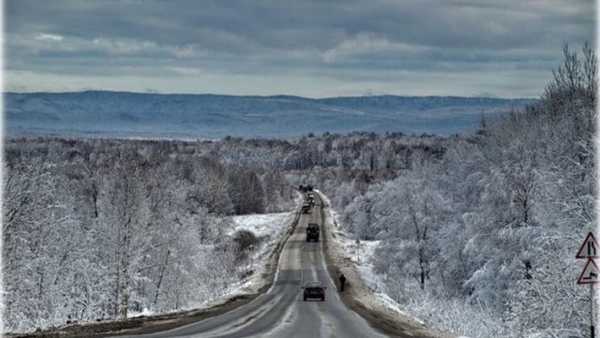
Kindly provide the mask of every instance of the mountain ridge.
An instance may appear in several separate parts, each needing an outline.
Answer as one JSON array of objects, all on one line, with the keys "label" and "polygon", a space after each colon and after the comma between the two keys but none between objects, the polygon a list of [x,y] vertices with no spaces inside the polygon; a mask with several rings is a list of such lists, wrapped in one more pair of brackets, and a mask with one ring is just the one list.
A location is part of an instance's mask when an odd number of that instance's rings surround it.
[{"label": "mountain ridge", "polygon": [[475,127],[483,115],[492,119],[508,111],[521,108],[536,100],[446,96],[403,96],[389,95],[321,98],[317,99],[286,95],[260,96],[243,96],[212,94],[170,94],[100,91],[53,93],[44,92],[30,93],[4,92],[5,116],[5,131],[9,136],[34,135],[129,137],[198,138],[221,138],[227,136],[273,138],[297,137],[308,133],[366,131],[381,133],[387,132],[428,133],[443,135],[467,131]]}]

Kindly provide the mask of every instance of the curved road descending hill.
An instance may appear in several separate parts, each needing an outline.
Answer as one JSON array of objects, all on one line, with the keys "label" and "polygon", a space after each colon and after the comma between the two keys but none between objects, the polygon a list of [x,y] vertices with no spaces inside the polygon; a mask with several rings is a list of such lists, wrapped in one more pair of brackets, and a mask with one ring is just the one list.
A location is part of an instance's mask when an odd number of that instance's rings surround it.
[{"label": "curved road descending hill", "polygon": [[[337,289],[327,273],[322,253],[321,242],[306,242],[306,228],[308,223],[318,223],[322,228],[321,202],[317,199],[311,213],[301,215],[296,229],[284,247],[280,257],[278,272],[272,287],[268,292],[258,297],[253,301],[233,311],[173,330],[145,335],[136,335],[130,337],[218,337],[222,338],[249,337],[325,337],[329,338],[358,337],[387,337],[369,326],[366,321],[344,306],[337,293]],[[301,287],[305,281],[320,280],[327,288],[325,301],[315,300],[303,301]]]}]

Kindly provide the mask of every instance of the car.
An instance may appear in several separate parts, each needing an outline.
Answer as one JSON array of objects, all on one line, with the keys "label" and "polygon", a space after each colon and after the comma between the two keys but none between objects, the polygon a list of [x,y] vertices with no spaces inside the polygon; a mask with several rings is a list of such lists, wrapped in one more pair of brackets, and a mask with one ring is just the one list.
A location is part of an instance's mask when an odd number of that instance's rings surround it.
[{"label": "car", "polygon": [[307,197],[307,202],[312,206],[314,206],[315,202],[314,194],[310,193],[309,193]]},{"label": "car", "polygon": [[312,282],[308,282],[302,287],[303,291],[303,297],[304,301],[307,301],[307,299],[312,298],[321,299],[321,301],[325,301],[325,291],[326,287],[320,282],[318,281],[314,281]]},{"label": "car", "polygon": [[312,240],[316,241],[317,243],[319,240],[319,227],[317,223],[309,223],[307,227],[306,234],[306,241],[308,242]]}]

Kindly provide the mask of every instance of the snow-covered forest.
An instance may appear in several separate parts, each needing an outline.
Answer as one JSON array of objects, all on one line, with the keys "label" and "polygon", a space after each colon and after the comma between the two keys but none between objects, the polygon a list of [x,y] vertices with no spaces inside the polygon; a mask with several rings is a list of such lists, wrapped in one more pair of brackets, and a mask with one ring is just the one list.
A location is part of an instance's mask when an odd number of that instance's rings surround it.
[{"label": "snow-covered forest", "polygon": [[4,147],[3,263],[5,332],[22,332],[64,324],[69,320],[91,321],[129,316],[146,308],[158,312],[192,308],[225,293],[227,285],[242,279],[246,248],[241,241],[225,236],[233,215],[293,210],[296,185],[310,183],[328,196],[340,217],[339,225],[362,240],[381,239],[375,254],[375,271],[385,280],[386,293],[407,311],[435,326],[473,337],[560,337],[583,336],[589,322],[587,289],[574,284],[581,267],[574,258],[579,243],[595,225],[595,201],[596,63],[594,53],[587,46],[580,55],[565,48],[565,63],[558,68],[540,100],[493,123],[482,119],[479,129],[469,134],[446,137],[392,133],[309,134],[297,140],[245,139],[230,137],[217,141],[107,140],[99,139],[6,139]]},{"label": "snow-covered forest", "polygon": [[594,230],[596,217],[594,136],[596,132],[596,61],[592,51],[586,47],[581,57],[565,48],[565,63],[555,73],[540,102],[527,108],[526,112],[515,112],[493,126],[483,123],[473,137],[458,137],[446,140],[441,155],[421,157],[411,162],[410,170],[403,171],[391,180],[376,180],[365,187],[363,182],[351,181],[330,190],[335,206],[343,214],[342,226],[360,238],[382,240],[375,254],[375,271],[383,277],[387,290],[382,290],[402,305],[404,310],[447,329],[474,337],[584,337],[589,333],[589,289],[575,284],[583,265],[573,257],[588,232]]},{"label": "snow-covered forest", "polygon": [[96,140],[20,140],[7,140],[5,145],[4,206],[3,234],[5,325],[6,332],[20,332],[60,325],[70,321],[86,321],[122,317],[148,309],[157,313],[191,308],[223,295],[231,284],[244,276],[243,268],[252,239],[241,234],[231,237],[223,236],[231,227],[231,215],[271,212],[292,209],[294,195],[280,172],[208,156],[196,156],[194,149],[170,142],[139,142]]}]

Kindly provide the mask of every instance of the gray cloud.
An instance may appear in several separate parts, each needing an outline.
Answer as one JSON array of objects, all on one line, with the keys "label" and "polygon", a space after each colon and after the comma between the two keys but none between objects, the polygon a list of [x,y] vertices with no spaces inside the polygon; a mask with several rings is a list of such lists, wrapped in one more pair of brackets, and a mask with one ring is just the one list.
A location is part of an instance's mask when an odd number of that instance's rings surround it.
[{"label": "gray cloud", "polygon": [[[566,41],[577,48],[585,41],[594,42],[595,4],[590,0],[506,0],[502,1],[472,0],[438,1],[430,0],[266,1],[217,0],[209,1],[114,0],[83,1],[6,0],[5,5],[5,47],[6,89],[11,90],[61,90],[78,87],[71,83],[52,88],[52,82],[40,79],[62,79],[100,89],[123,88],[123,78],[131,82],[125,87],[135,91],[156,90],[143,83],[149,79],[196,77],[198,82],[184,81],[189,87],[176,86],[180,92],[201,92],[206,90],[205,80],[224,81],[213,86],[227,93],[240,94],[251,91],[255,94],[343,95],[363,87],[377,93],[403,94],[417,87],[423,90],[421,95],[434,95],[452,91],[459,95],[476,95],[485,91],[502,96],[531,96],[541,92],[552,71],[560,63],[562,43]],[[525,74],[536,81],[510,81],[507,74],[516,77]],[[265,85],[262,89],[256,86],[257,80]],[[440,88],[440,82],[453,88]]]}]

